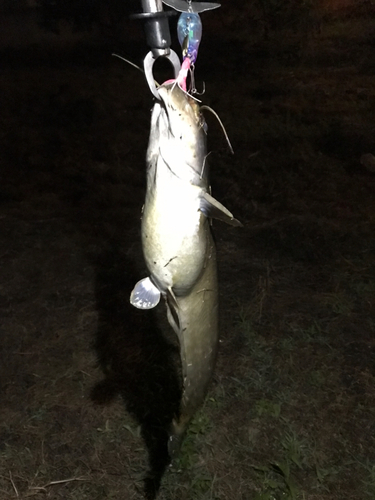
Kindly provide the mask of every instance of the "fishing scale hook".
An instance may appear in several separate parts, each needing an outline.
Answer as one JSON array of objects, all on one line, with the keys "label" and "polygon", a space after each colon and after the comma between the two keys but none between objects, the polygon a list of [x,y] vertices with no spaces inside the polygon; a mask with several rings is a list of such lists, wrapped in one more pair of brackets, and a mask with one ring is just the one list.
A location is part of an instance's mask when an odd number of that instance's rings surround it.
[{"label": "fishing scale hook", "polygon": [[[219,3],[193,1],[191,0],[142,0],[142,5],[143,13],[131,15],[132,18],[143,20],[147,43],[151,50],[146,56],[144,60],[144,69],[147,82],[153,95],[160,101],[160,97],[153,76],[153,67],[156,60],[160,57],[168,59],[172,65],[174,72],[174,78],[177,79],[181,69],[181,64],[178,56],[171,48],[171,39],[169,27],[169,17],[177,14],[176,11],[181,12],[177,26],[177,32],[179,41],[182,49],[183,59],[189,58],[191,69],[192,91],[195,92],[194,74],[193,76],[194,67],[202,34],[202,24],[200,18],[199,13],[220,7]],[[163,11],[163,3],[174,10],[171,11]]]}]

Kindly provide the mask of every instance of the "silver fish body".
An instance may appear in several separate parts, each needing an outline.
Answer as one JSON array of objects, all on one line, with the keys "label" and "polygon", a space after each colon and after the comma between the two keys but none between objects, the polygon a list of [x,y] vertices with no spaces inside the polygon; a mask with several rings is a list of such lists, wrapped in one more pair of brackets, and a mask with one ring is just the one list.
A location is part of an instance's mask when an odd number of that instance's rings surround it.
[{"label": "silver fish body", "polygon": [[171,288],[176,296],[187,295],[199,277],[202,271],[208,244],[208,220],[200,209],[202,193],[208,192],[207,176],[204,170],[206,150],[206,136],[196,102],[177,86],[178,85],[159,87],[159,94],[164,100],[155,104],[152,112],[150,140],[147,155],[147,189],[142,221],[142,241],[145,260],[153,281],[160,290],[165,293]]},{"label": "silver fish body", "polygon": [[230,212],[210,195],[207,172],[206,127],[197,102],[176,84],[163,84],[158,90],[161,100],[156,102],[152,111],[151,128],[147,157],[147,187],[142,219],[142,244],[145,261],[151,276],[137,283],[131,295],[131,301],[134,306],[146,309],[156,306],[161,295],[166,299],[168,320],[179,339],[182,365],[183,391],[179,416],[172,422],[169,447],[171,456],[175,456],[190,419],[203,401],[215,364],[218,342],[218,293],[215,246],[212,238],[209,217],[221,218],[232,225],[241,225]]},{"label": "silver fish body", "polygon": [[183,391],[179,416],[173,420],[170,431],[169,450],[171,456],[175,457],[178,453],[184,435],[190,420],[204,400],[212,375],[215,366],[219,341],[218,316],[218,293],[216,251],[213,239],[209,229],[208,244],[202,273],[188,295],[178,297],[179,328],[176,328],[173,316],[168,308],[168,318],[170,323],[174,328],[179,338],[182,362],[183,384]]}]

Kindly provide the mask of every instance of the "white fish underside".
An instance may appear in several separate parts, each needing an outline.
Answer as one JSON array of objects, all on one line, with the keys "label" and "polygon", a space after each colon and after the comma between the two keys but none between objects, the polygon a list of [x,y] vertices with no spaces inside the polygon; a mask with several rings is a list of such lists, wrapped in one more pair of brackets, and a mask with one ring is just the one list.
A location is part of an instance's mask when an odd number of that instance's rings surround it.
[{"label": "white fish underside", "polygon": [[200,199],[201,189],[177,177],[163,161],[159,156],[154,177],[149,179],[151,186],[146,199],[142,221],[142,236],[145,260],[155,283],[164,293],[171,287],[176,295],[185,295],[192,287],[202,271],[207,245],[207,219],[200,210]]}]

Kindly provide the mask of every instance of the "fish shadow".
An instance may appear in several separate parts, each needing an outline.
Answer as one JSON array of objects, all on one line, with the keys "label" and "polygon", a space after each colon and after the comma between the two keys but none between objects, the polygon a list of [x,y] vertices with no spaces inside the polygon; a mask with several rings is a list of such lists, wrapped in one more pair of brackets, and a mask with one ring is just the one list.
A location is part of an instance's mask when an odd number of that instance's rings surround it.
[{"label": "fish shadow", "polygon": [[137,280],[134,270],[136,266],[113,245],[101,254],[97,262],[96,285],[96,299],[99,316],[98,328],[94,345],[99,363],[106,377],[94,386],[90,396],[94,403],[105,405],[110,403],[116,396],[120,395],[128,411],[138,422],[141,428],[141,433],[148,451],[149,468],[144,481],[144,492],[147,499],[156,498],[163,475],[170,462],[168,451],[168,431],[172,418],[177,414],[181,397],[181,387],[176,362],[178,348],[165,338],[158,324],[157,316],[154,311],[139,311],[129,304],[130,292]]}]

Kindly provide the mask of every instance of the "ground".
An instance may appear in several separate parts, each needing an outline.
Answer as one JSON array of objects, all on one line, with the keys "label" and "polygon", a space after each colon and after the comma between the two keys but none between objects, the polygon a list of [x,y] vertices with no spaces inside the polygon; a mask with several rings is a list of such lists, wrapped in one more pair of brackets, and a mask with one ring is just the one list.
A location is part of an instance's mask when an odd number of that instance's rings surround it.
[{"label": "ground", "polygon": [[[231,155],[216,120],[208,115],[211,178],[213,194],[245,225],[238,229],[214,222],[219,267],[221,336],[219,358],[207,399],[191,426],[179,459],[167,466],[163,425],[175,411],[179,395],[177,340],[165,327],[163,305],[156,313],[139,311],[129,305],[129,295],[134,283],[146,275],[140,242],[140,219],[145,190],[145,162],[152,98],[141,73],[110,55],[114,45],[90,34],[62,43],[52,37],[50,43],[16,44],[1,49],[0,206],[0,308],[1,312],[0,421],[0,499],[133,499],[152,498],[161,481],[159,499],[276,500],[362,500],[375,498],[375,302],[374,238],[375,224],[375,168],[361,156],[375,154],[375,21],[371,17],[329,18],[314,30],[298,23],[287,30],[253,31],[236,17],[236,12],[205,14],[205,31],[196,69],[197,88],[207,87],[201,100],[215,109],[224,123],[236,154]],[[115,47],[122,55],[138,63],[146,51],[142,32],[129,27],[132,42]]]}]

